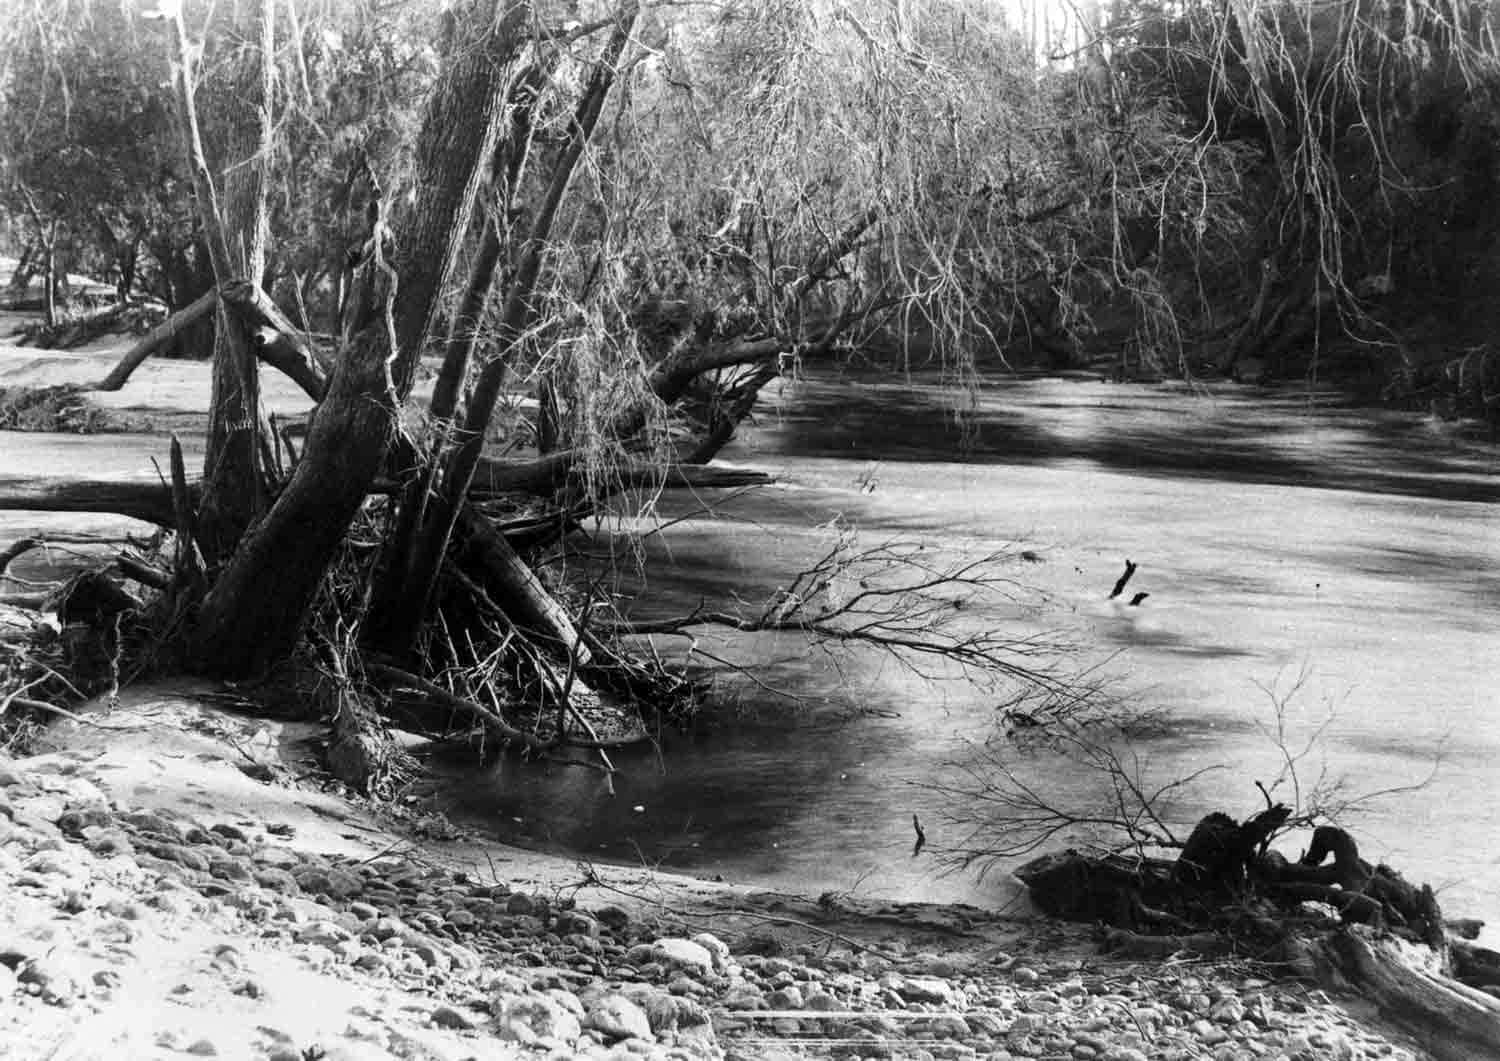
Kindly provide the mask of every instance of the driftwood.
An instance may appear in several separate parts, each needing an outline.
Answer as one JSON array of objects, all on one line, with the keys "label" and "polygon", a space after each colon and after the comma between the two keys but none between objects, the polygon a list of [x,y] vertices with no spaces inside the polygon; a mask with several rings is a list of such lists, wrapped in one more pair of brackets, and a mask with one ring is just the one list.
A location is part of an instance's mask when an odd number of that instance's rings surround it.
[{"label": "driftwood", "polygon": [[[1103,924],[1103,947],[1116,955],[1150,957],[1188,951],[1207,956],[1238,952],[1277,962],[1331,987],[1355,991],[1376,1004],[1383,1016],[1417,1036],[1434,1056],[1445,1060],[1500,1056],[1500,954],[1449,937],[1431,887],[1415,887],[1386,865],[1372,866],[1359,858],[1356,842],[1343,829],[1319,826],[1307,853],[1294,864],[1265,846],[1287,817],[1286,807],[1273,807],[1242,824],[1218,812],[1202,819],[1177,860],[1088,855],[1073,851],[1044,855],[1015,871],[1039,907],[1051,917]],[[1339,914],[1333,919],[1304,904],[1324,903]],[[1476,925],[1460,924],[1464,931],[1477,935]]]},{"label": "driftwood", "polygon": [[[578,454],[572,451],[562,451],[525,461],[510,461],[482,458],[475,470],[469,497],[480,500],[493,495],[521,493],[550,497],[569,486],[575,474]],[[629,461],[616,470],[614,486],[618,489],[651,488],[660,485],[666,488],[711,489],[771,484],[775,480],[765,473],[752,470],[725,468],[708,465],[672,464],[664,472],[658,465],[644,461]]]},{"label": "driftwood", "polygon": [[[0,475],[0,510],[47,511],[108,513],[126,516],[170,528],[175,522],[170,488],[161,482]],[[556,454],[525,462],[484,461],[469,495],[478,501],[509,493],[530,493],[545,497],[568,479],[568,473]],[[775,478],[754,470],[682,465],[673,466],[665,475],[642,464],[639,468],[628,466],[619,481],[626,486],[663,485],[669,489],[720,489],[773,483]],[[196,509],[202,486],[195,480],[187,484]],[[396,487],[388,482],[376,484],[382,492],[394,492]]]},{"label": "driftwood", "polygon": [[1469,985],[1500,997],[1500,952],[1450,938],[1449,945],[1452,966],[1455,976]]},{"label": "driftwood", "polygon": [[1463,1061],[1500,1057],[1500,999],[1445,975],[1430,949],[1392,937],[1372,939],[1362,931],[1342,931],[1320,940],[1314,962],[1332,973],[1322,977],[1337,986],[1349,988],[1376,1005],[1382,1017],[1411,1032],[1431,1055],[1443,1061]]},{"label": "driftwood", "polygon": [[1205,817],[1195,827],[1177,861],[1176,871],[1178,878],[1191,887],[1219,891],[1231,891],[1241,886],[1252,860],[1265,853],[1268,840],[1290,818],[1290,809],[1278,803],[1259,813],[1243,824],[1237,823],[1227,815],[1216,812]]}]

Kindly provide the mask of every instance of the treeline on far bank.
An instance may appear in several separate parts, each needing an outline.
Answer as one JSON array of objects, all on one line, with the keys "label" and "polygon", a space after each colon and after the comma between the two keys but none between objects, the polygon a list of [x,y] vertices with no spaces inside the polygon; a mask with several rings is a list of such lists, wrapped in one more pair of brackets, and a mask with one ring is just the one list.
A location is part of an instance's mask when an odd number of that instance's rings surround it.
[{"label": "treeline on far bank", "polygon": [[[566,222],[584,284],[591,252],[607,253],[636,343],[650,361],[690,332],[745,335],[786,331],[778,273],[839,233],[827,219],[877,215],[884,222],[836,270],[838,301],[806,297],[794,309],[796,329],[850,314],[835,349],[983,367],[1089,368],[1128,378],[1185,375],[1261,381],[1321,380],[1446,416],[1494,419],[1500,409],[1500,361],[1489,334],[1500,307],[1500,140],[1493,4],[1476,0],[1441,6],[1287,0],[1089,5],[1057,40],[976,0],[928,0],[899,7],[738,0],[713,16],[665,7],[648,26],[656,57],[620,72],[625,88],[607,116],[612,140],[591,163],[599,191]],[[172,312],[194,304],[215,282],[193,207],[163,43],[143,17],[117,5],[81,2],[55,14],[38,8],[0,30],[7,57],[0,73],[0,237],[22,261],[15,280],[43,279],[48,313],[67,315],[67,271],[104,277],[121,301],[153,299]],[[207,157],[224,176],[273,151],[266,289],[285,314],[312,334],[334,336],[363,222],[353,188],[368,170],[403,192],[421,104],[443,64],[444,16],[413,2],[309,4],[279,39],[271,99],[278,136],[265,150],[256,141],[261,64],[247,8],[241,15],[186,5],[204,52],[195,93]],[[535,143],[543,150],[567,135],[568,62],[537,78]],[[610,18],[622,4],[534,4],[536,20]],[[207,356],[214,322],[205,317],[173,341],[179,355]]]}]

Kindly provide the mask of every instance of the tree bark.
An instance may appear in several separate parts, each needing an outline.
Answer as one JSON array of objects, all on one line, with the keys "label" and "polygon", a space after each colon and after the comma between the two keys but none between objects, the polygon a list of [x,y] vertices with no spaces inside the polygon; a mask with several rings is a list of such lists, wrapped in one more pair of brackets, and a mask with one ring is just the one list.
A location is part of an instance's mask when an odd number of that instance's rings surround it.
[{"label": "tree bark", "polygon": [[[410,552],[410,563],[392,573],[401,577],[399,598],[407,603],[400,615],[384,617],[378,625],[385,649],[399,652],[412,641],[431,604],[441,566],[482,451],[485,431],[492,417],[513,352],[537,316],[536,291],[554,221],[579,162],[591,138],[615,78],[617,64],[640,14],[635,5],[623,12],[575,112],[569,140],[554,168],[550,182],[517,266],[507,297],[499,337],[499,349],[480,373],[465,416],[460,440],[443,464],[441,495],[424,527],[419,530]],[[519,579],[512,587],[526,595],[542,588]]]},{"label": "tree bark", "polygon": [[327,390],[328,380],[311,347],[300,337],[298,330],[281,312],[261,286],[248,281],[236,280],[223,285],[220,297],[241,316],[244,325],[249,325],[252,343],[259,357],[291,378],[315,401],[321,401]]},{"label": "tree bark", "polygon": [[425,337],[472,215],[475,198],[493,149],[506,88],[504,72],[520,45],[530,9],[517,3],[497,19],[472,9],[461,22],[462,36],[427,105],[418,141],[414,185],[424,192],[398,223],[390,268],[400,279],[393,293],[384,274],[362,294],[357,325],[351,329],[293,475],[266,517],[248,534],[204,601],[195,638],[201,668],[228,676],[259,673],[291,652],[324,574],[382,466],[396,425],[397,403],[409,390]]},{"label": "tree bark", "polygon": [[0,510],[94,513],[112,513],[171,528],[174,522],[171,492],[165,484],[149,482],[81,480],[68,478],[0,476]]},{"label": "tree bark", "polygon": [[532,109],[550,66],[533,57],[524,75],[511,84],[507,93],[508,120],[505,134],[496,145],[491,170],[492,203],[484,222],[481,243],[470,269],[463,298],[450,324],[444,356],[429,406],[435,444],[424,466],[414,449],[397,474],[409,482],[401,501],[398,519],[371,611],[375,617],[375,640],[386,640],[383,623],[395,614],[395,595],[404,592],[437,478],[442,450],[457,409],[460,391],[467,376],[489,302],[496,271],[508,240],[502,240],[502,227],[508,231],[518,185],[531,145]]},{"label": "tree bark", "polygon": [[[202,544],[209,567],[217,567],[235,548],[246,527],[266,509],[268,491],[260,461],[264,417],[260,406],[257,364],[243,325],[227,311],[221,299],[217,307],[208,436],[204,469],[205,487],[199,514]],[[172,19],[178,48],[174,67],[183,140],[192,177],[194,195],[216,284],[221,287],[233,279],[229,224],[240,234],[252,233],[264,224],[253,215],[265,205],[256,192],[232,194],[231,201],[238,207],[233,218],[226,220],[220,206],[199,131],[194,96],[192,55],[181,10],[175,10]],[[264,37],[270,31],[274,0],[261,0],[263,34],[261,62],[268,91],[271,57]],[[238,180],[258,182],[265,176],[261,167],[241,168]],[[262,136],[269,136],[270,99],[262,99]]]},{"label": "tree bark", "polygon": [[1431,951],[1396,939],[1373,940],[1355,931],[1335,933],[1317,948],[1345,983],[1377,1006],[1382,1016],[1415,1035],[1425,1049],[1441,1061],[1467,1061],[1474,1058],[1500,1056],[1500,999],[1446,977],[1434,968]]}]

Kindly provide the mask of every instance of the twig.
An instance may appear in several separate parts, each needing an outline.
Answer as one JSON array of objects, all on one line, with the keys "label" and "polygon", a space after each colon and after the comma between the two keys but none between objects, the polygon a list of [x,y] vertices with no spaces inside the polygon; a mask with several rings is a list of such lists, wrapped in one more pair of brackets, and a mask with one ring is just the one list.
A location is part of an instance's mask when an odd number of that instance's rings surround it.
[{"label": "twig", "polygon": [[126,731],[147,728],[125,725],[109,725],[86,718],[68,710],[46,702],[32,699],[12,694],[0,708],[0,715],[5,714],[13,706],[51,713],[82,725],[108,731]]}]

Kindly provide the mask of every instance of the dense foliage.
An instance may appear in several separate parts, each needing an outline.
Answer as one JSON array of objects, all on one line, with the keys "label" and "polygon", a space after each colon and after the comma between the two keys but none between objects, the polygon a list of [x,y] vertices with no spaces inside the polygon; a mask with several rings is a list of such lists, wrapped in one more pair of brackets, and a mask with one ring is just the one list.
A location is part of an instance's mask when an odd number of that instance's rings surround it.
[{"label": "dense foliage", "polygon": [[[1049,63],[987,2],[960,0],[886,6],[751,0],[715,9],[666,3],[648,11],[607,120],[610,129],[579,176],[590,188],[568,203],[548,295],[564,312],[530,355],[580,431],[589,431],[603,360],[659,357],[686,328],[726,335],[789,329],[811,345],[841,312],[853,315],[837,345],[936,357],[961,373],[987,358],[1068,368],[1106,357],[1125,372],[1239,370],[1288,376],[1328,370],[1491,410],[1483,307],[1492,304],[1497,139],[1489,6],[1257,3],[1234,5],[1117,3],[1081,50]],[[161,31],[125,6],[77,1],[28,9],[5,30],[2,203],[23,243],[55,224],[67,256],[181,307],[211,283],[191,207]],[[324,1],[287,8],[301,17],[277,39],[270,291],[306,327],[334,331],[346,256],[362,237],[357,175],[367,163],[390,187],[404,187],[420,103],[440,69],[446,26],[423,5]],[[258,60],[249,10],[190,5],[188,23],[202,31],[197,97],[211,163],[222,176],[254,161],[252,92]],[[582,70],[565,44],[534,84],[537,152],[561,145]],[[829,283],[789,292],[783,278],[866,210],[880,217]],[[598,16],[593,4],[538,5],[538,17]],[[514,232],[543,184],[533,177],[512,206]]]}]

